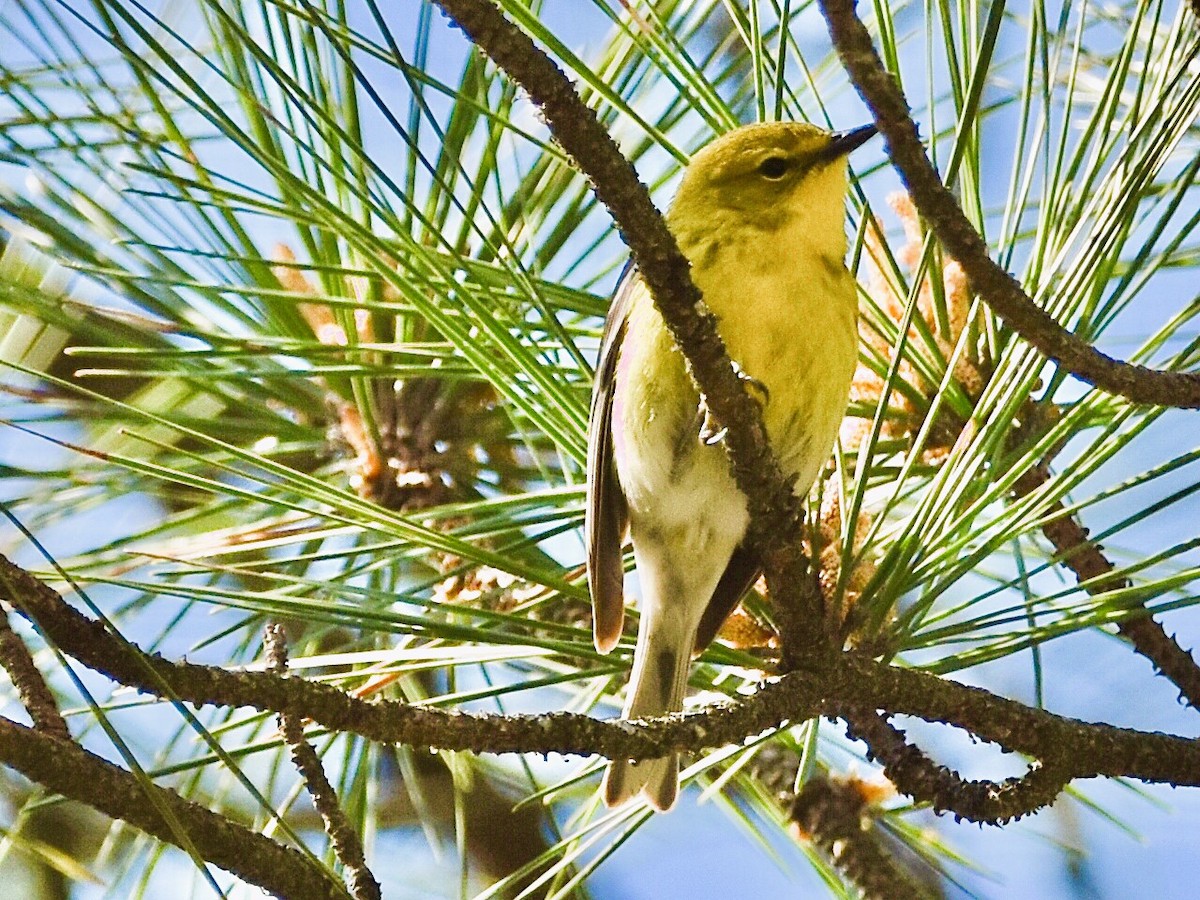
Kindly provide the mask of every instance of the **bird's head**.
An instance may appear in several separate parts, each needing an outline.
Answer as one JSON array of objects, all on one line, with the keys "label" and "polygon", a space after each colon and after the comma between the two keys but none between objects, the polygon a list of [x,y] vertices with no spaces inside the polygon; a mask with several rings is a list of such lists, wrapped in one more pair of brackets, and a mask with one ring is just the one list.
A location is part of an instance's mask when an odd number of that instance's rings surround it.
[{"label": "bird's head", "polygon": [[686,252],[689,242],[709,240],[711,235],[732,229],[747,230],[767,236],[784,231],[802,237],[807,234],[818,244],[831,228],[844,248],[844,206],[847,188],[845,156],[876,133],[872,124],[844,132],[831,132],[806,123],[764,123],[740,127],[705,146],[689,162],[667,219]]}]

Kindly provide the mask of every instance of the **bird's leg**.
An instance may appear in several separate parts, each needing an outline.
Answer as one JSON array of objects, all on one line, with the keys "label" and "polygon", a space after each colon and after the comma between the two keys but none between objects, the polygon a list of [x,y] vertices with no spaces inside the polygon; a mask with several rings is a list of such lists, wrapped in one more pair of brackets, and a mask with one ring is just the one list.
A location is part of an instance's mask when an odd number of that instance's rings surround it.
[{"label": "bird's leg", "polygon": [[735,360],[731,365],[735,373],[743,383],[752,401],[755,402],[761,412],[765,409],[770,399],[770,392],[766,385],[761,381],[747,374]]},{"label": "bird's leg", "polygon": [[[699,438],[703,444],[712,445],[719,443],[725,436],[727,428],[718,424],[707,405],[706,399],[701,395],[697,417],[699,428]],[[765,408],[770,398],[769,390],[764,383],[747,374],[736,361],[732,361],[732,366],[735,373],[742,381],[752,401],[758,405],[760,412]]]}]

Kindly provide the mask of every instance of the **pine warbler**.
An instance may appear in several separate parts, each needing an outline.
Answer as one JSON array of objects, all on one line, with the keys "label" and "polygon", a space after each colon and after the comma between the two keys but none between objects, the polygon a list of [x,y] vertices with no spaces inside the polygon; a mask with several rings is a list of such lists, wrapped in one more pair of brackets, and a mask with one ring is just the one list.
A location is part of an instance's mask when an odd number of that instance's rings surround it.
[{"label": "pine warbler", "polygon": [[[636,271],[630,270],[616,292],[603,337],[591,409],[586,533],[595,643],[600,652],[610,652],[621,636],[624,613],[622,544],[629,530],[641,588],[640,623],[623,718],[653,717],[681,710],[691,657],[709,643],[761,570],[758,551],[744,541],[749,519],[745,499],[732,479],[725,453],[682,357]],[[759,400],[772,449],[799,496],[806,494],[827,458],[845,410],[857,353],[855,283],[845,267],[846,155],[876,132],[873,125],[835,134],[807,124],[770,123],[741,127],[706,146],[688,165],[667,219],[734,363]],[[677,795],[678,761],[675,757],[609,763],[602,789],[606,803],[612,807],[640,793],[658,810],[670,809]]]}]

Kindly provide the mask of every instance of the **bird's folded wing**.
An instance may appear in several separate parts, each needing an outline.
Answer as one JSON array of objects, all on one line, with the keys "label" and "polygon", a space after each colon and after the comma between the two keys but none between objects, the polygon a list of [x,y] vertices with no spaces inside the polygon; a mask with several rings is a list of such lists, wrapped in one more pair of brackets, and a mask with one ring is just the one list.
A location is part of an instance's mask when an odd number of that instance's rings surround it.
[{"label": "bird's folded wing", "polygon": [[625,269],[610,307],[601,343],[591,403],[587,461],[587,499],[585,519],[588,577],[592,600],[594,641],[598,651],[609,652],[621,638],[624,616],[623,582],[624,572],[622,547],[628,522],[628,508],[618,480],[612,442],[612,417],[617,365],[633,295],[640,287],[631,264]]}]

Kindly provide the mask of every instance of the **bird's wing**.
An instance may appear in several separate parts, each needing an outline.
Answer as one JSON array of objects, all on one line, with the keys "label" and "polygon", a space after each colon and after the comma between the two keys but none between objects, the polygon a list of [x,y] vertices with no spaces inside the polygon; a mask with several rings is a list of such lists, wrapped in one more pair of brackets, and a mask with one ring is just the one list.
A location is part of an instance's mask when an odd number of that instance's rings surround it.
[{"label": "bird's wing", "polygon": [[587,499],[585,520],[588,578],[592,598],[594,643],[600,652],[609,652],[621,638],[624,616],[623,580],[624,572],[622,547],[628,523],[628,509],[617,475],[612,442],[612,415],[617,365],[631,302],[638,285],[632,265],[627,265],[613,298],[602,337],[591,402],[587,462]]},{"label": "bird's wing", "polygon": [[697,654],[703,651],[715,637],[721,626],[736,607],[741,599],[761,575],[762,567],[759,554],[744,543],[736,548],[703,614],[698,628],[693,650]]}]

